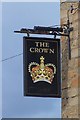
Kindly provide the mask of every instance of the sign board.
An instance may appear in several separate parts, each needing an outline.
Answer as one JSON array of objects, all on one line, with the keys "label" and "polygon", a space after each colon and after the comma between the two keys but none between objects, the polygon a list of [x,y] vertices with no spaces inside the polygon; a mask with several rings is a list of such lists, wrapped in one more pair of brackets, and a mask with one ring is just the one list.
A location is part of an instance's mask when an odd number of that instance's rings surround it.
[{"label": "sign board", "polygon": [[30,96],[47,97],[61,97],[61,70],[60,63],[61,65],[60,56],[60,39],[45,38],[29,37],[24,37],[23,42],[23,56],[24,72],[24,96]]}]

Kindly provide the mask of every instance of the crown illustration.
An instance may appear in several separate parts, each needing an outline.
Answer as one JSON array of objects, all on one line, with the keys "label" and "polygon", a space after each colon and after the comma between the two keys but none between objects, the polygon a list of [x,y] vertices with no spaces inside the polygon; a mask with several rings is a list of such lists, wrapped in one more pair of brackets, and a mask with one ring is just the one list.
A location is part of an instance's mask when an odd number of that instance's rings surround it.
[{"label": "crown illustration", "polygon": [[31,76],[34,83],[41,81],[43,81],[47,82],[51,84],[53,80],[54,76],[55,73],[56,75],[56,69],[55,65],[50,63],[46,64],[44,64],[44,59],[45,59],[42,55],[40,58],[40,66],[39,64],[35,62],[31,62],[29,65],[29,71]]}]

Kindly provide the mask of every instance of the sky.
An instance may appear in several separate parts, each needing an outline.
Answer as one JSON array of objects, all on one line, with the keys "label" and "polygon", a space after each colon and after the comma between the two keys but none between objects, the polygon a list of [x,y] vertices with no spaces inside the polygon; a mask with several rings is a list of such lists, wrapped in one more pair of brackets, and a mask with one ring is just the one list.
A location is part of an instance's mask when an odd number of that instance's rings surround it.
[{"label": "sky", "polygon": [[[2,62],[0,62],[0,116],[1,119],[2,111],[2,98],[1,100],[2,96]],[[0,61],[2,60],[2,19],[0,19]],[[2,18],[2,5],[0,3],[0,18]]]},{"label": "sky", "polygon": [[[22,56],[18,56],[15,58],[8,60],[2,62],[2,117],[13,118],[60,118],[61,116],[61,99],[59,98],[48,98],[24,97],[23,94],[23,56],[21,55]],[[2,59],[4,59],[14,56],[23,52],[23,36],[26,34],[16,34],[15,35],[14,30],[20,30],[22,27],[27,28],[32,28],[36,25],[45,26],[50,26],[59,25],[60,23],[60,9],[59,2],[35,2],[12,2],[3,2],[2,5],[2,49]]]},{"label": "sky", "polygon": [[[60,0],[0,0],[2,2],[60,2]],[[62,0],[65,1],[67,0]]]}]

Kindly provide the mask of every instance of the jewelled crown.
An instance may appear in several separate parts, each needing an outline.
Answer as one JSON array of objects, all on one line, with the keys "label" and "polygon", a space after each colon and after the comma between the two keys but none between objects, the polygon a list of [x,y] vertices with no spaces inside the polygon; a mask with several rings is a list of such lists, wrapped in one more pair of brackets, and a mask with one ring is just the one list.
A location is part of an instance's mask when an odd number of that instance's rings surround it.
[{"label": "jewelled crown", "polygon": [[56,75],[56,69],[55,65],[50,63],[46,64],[44,64],[44,59],[45,59],[42,55],[40,58],[40,66],[39,64],[35,62],[31,62],[29,65],[29,71],[31,76],[34,83],[36,82],[43,81],[47,82],[51,84],[53,80],[54,76],[55,73]]}]

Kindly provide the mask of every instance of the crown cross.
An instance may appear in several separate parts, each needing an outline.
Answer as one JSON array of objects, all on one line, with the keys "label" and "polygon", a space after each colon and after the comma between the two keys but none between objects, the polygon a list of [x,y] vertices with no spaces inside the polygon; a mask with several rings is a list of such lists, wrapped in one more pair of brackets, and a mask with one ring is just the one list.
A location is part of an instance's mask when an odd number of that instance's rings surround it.
[{"label": "crown cross", "polygon": [[41,62],[44,62],[44,57],[42,55],[40,58]]},{"label": "crown cross", "polygon": [[43,69],[44,69],[44,57],[42,55],[40,58],[40,68]]}]

